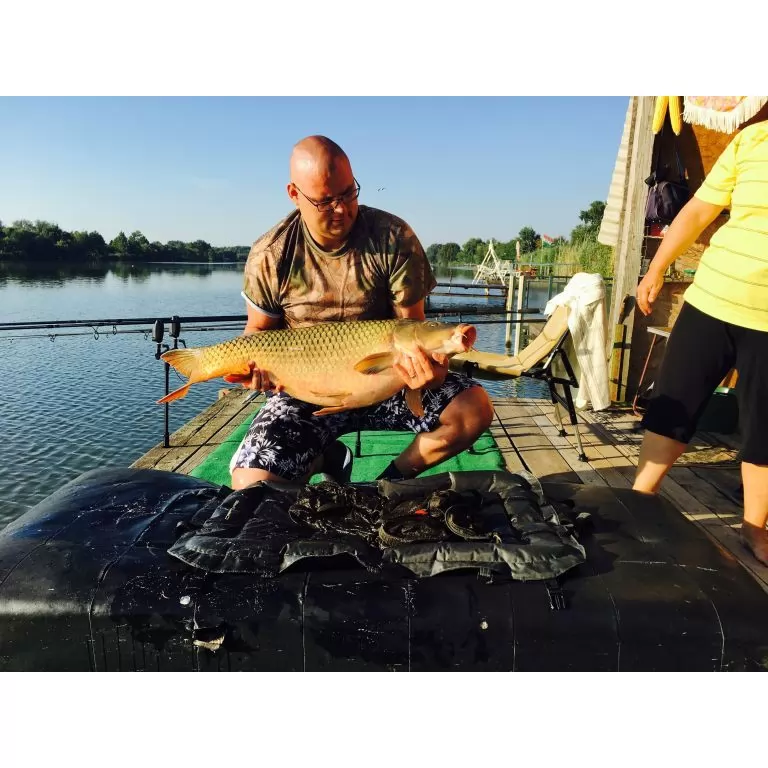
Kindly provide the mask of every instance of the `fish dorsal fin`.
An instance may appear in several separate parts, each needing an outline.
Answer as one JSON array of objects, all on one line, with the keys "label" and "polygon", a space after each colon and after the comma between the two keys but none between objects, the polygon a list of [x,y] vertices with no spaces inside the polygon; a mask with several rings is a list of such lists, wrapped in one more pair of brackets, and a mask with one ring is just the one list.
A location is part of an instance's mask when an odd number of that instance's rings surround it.
[{"label": "fish dorsal fin", "polygon": [[394,359],[392,352],[384,352],[369,355],[363,358],[354,365],[355,370],[366,375],[376,374],[392,367]]},{"label": "fish dorsal fin", "polygon": [[423,418],[425,414],[423,406],[422,395],[422,389],[411,389],[407,388],[405,391],[405,401],[413,415],[419,418]]}]

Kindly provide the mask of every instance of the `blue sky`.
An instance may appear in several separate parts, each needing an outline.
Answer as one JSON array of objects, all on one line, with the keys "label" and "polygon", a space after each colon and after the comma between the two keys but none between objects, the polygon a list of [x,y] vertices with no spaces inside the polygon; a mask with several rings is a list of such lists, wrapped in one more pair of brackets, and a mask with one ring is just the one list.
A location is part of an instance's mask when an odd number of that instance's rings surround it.
[{"label": "blue sky", "polygon": [[606,198],[628,102],[628,97],[247,97],[134,98],[70,97],[30,98],[0,97],[0,220],[7,223],[19,218],[52,220],[66,230],[98,230],[108,241],[120,231],[140,230],[152,241],[204,239],[214,245],[249,244],[291,209],[285,191],[291,145],[312,132],[328,135],[346,150],[362,187],[361,202],[397,213],[411,224],[426,247],[433,242],[464,242],[471,237],[511,240],[524,225],[553,236],[567,236],[590,201]]}]

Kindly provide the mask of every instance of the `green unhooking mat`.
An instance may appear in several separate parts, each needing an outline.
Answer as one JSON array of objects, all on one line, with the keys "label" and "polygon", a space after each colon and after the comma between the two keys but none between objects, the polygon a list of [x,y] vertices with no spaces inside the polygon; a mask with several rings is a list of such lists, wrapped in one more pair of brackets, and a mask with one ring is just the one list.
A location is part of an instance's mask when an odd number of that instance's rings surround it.
[{"label": "green unhooking mat", "polygon": [[[374,480],[388,465],[415,438],[412,432],[376,431],[361,431],[361,457],[354,458],[351,482],[362,482]],[[446,472],[473,470],[496,470],[505,468],[504,460],[492,436],[487,432],[478,438],[473,447],[473,452],[466,451],[424,472],[422,476]],[[220,485],[230,485],[229,461],[243,438],[252,420],[252,415],[241,425],[197,467],[189,475]],[[352,432],[342,436],[340,440],[354,452],[356,433]]]}]

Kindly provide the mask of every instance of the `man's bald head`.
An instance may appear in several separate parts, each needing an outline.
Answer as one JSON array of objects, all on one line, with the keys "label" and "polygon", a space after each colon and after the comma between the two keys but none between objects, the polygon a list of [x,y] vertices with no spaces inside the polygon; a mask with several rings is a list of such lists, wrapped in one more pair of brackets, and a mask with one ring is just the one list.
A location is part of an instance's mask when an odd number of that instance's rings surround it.
[{"label": "man's bald head", "polygon": [[313,135],[303,139],[294,146],[290,160],[290,181],[287,187],[288,196],[298,208],[305,223],[315,241],[323,248],[336,249],[345,241],[353,226],[358,213],[357,193],[359,189],[353,175],[349,159],[340,146],[325,136]]},{"label": "man's bald head", "polygon": [[294,145],[290,160],[290,177],[292,182],[300,187],[326,183],[331,177],[352,175],[350,162],[346,154],[339,145],[327,137],[319,135],[314,135],[302,139]]}]

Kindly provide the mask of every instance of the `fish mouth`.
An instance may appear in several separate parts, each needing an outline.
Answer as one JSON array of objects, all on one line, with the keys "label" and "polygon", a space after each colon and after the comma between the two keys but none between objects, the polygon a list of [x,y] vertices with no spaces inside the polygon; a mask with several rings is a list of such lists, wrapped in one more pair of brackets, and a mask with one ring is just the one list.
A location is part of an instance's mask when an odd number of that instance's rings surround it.
[{"label": "fish mouth", "polygon": [[460,345],[462,353],[468,351],[473,347],[477,337],[477,330],[473,325],[467,324],[461,324],[456,328],[455,339],[458,345]]}]

